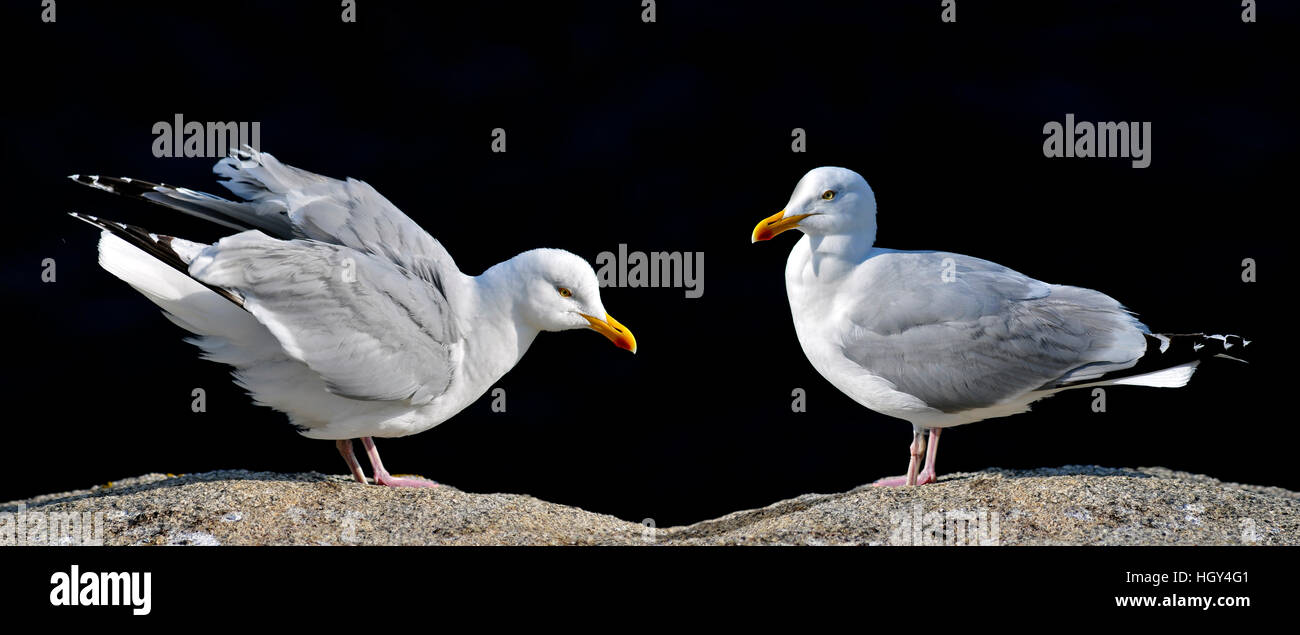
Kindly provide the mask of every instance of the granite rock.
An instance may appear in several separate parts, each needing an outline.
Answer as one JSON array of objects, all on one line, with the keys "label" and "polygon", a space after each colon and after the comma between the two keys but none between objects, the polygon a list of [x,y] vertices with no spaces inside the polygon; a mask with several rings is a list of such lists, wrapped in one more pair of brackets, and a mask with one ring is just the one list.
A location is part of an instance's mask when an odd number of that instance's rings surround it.
[{"label": "granite rock", "polygon": [[[1212,478],[1159,468],[1113,469],[1086,465],[1023,471],[999,470],[945,475],[938,483],[915,488],[882,489],[865,486],[837,494],[810,494],[686,526],[656,528],[523,495],[469,493],[445,485],[430,489],[388,488],[357,484],[345,476],[224,471],[178,476],[150,474],[87,489],[0,504],[0,545],[64,543],[101,539],[107,545],[951,545],[1300,545],[1300,493],[1277,488],[1224,483]],[[16,534],[18,514],[47,519],[41,529],[27,519],[27,535]]]}]

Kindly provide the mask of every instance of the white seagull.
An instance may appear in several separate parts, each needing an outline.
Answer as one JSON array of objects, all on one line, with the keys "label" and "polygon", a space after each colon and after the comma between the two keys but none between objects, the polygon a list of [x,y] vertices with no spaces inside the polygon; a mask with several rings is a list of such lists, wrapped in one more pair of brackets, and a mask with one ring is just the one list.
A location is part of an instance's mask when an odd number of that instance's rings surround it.
[{"label": "white seagull", "polygon": [[473,277],[462,273],[442,245],[367,183],[349,178],[341,181],[284,165],[269,154],[246,147],[219,161],[213,171],[228,179],[221,183],[243,201],[233,201],[197,191],[131,179],[72,175],[78,183],[164,205],[240,231],[211,245],[146,232],[139,228],[77,213],[73,216],[100,227],[99,264],[162,308],[167,318],[192,333],[205,358],[233,366],[235,380],[260,404],[284,412],[305,437],[334,440],[357,482],[367,483],[353,452],[351,439],[361,438],[378,484],[390,486],[434,486],[430,480],[392,477],[383,467],[371,437],[399,437],[418,433],[442,423],[472,403],[518,362],[539,332],[591,328],[633,353],[637,345],[631,333],[604,311],[595,274],[586,260],[564,250],[540,249],[524,252]]},{"label": "white seagull", "polygon": [[[876,205],[873,192],[861,175],[845,168],[823,167],[810,171],[798,183],[784,210],[760,222],[752,232],[752,242],[768,240],[792,228],[804,233],[789,255],[784,275],[797,338],[814,368],[839,390],[870,410],[911,422],[914,431],[907,476],[877,481],[882,486],[925,484],[936,480],[935,457],[942,428],[1025,412],[1031,403],[1066,389],[1119,384],[1176,388],[1186,384],[1200,360],[1208,356],[1232,357],[1225,352],[1250,343],[1235,335],[1153,334],[1116,300],[1090,289],[1044,283],[997,264],[961,254],[932,251],[899,251],[875,247]],[[918,476],[922,455],[926,464]]]}]

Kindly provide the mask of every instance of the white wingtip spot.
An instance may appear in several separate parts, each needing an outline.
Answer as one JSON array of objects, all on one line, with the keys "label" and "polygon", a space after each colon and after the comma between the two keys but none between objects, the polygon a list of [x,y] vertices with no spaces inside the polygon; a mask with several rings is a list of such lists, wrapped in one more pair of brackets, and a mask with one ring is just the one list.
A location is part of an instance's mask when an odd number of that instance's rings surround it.
[{"label": "white wingtip spot", "polygon": [[99,175],[89,175],[90,182],[86,185],[111,193],[115,193],[115,191],[110,185],[104,184],[99,182]]}]

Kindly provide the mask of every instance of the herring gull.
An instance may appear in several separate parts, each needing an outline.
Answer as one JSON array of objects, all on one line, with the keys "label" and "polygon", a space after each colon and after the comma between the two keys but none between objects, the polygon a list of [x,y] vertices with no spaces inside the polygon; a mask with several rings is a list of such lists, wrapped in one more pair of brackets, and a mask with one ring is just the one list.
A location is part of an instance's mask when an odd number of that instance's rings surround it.
[{"label": "herring gull", "polygon": [[282,164],[271,155],[244,146],[218,162],[214,169],[238,201],[188,189],[124,178],[72,175],[78,183],[180,210],[238,231],[209,246],[80,213],[73,215],[100,228],[99,264],[162,308],[168,319],[190,332],[205,358],[233,366],[235,379],[257,402],[285,413],[304,437],[334,440],[357,482],[367,482],[353,452],[351,439],[362,439],[377,485],[431,487],[431,480],[392,477],[384,468],[371,437],[399,437],[418,433],[442,423],[472,403],[517,363],[540,332],[590,328],[633,353],[637,345],[631,333],[604,310],[595,273],[586,261],[567,251],[541,248],[521,253],[474,276],[462,273],[442,245],[367,183],[353,179],[337,180]]},{"label": "herring gull", "polygon": [[1249,342],[1236,335],[1153,334],[1115,299],[1091,289],[1044,283],[997,264],[961,254],[935,251],[902,251],[875,247],[876,205],[872,190],[858,173],[844,168],[822,167],[810,171],[798,183],[784,210],[757,223],[751,241],[766,241],[787,230],[798,229],[804,234],[789,254],[784,278],[796,333],[802,349],[816,370],[838,389],[866,408],[912,423],[913,435],[907,476],[876,481],[883,486],[927,484],[936,480],[935,463],[939,436],[943,428],[1024,412],[1032,402],[1068,389],[1110,385],[1180,387],[1186,384],[1200,360],[1210,356],[1235,358]]}]

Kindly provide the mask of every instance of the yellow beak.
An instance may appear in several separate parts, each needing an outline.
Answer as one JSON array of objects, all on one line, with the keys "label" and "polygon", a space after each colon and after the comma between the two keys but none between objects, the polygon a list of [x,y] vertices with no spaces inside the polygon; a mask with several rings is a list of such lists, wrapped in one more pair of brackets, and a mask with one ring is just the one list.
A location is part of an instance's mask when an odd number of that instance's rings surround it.
[{"label": "yellow beak", "polygon": [[592,329],[606,337],[617,346],[635,353],[637,349],[636,341],[630,331],[611,316],[607,314],[604,320],[580,313],[589,322]]},{"label": "yellow beak", "polygon": [[798,227],[799,221],[811,214],[802,214],[785,217],[785,209],[759,222],[753,231],[751,242],[766,241],[785,231]]}]

